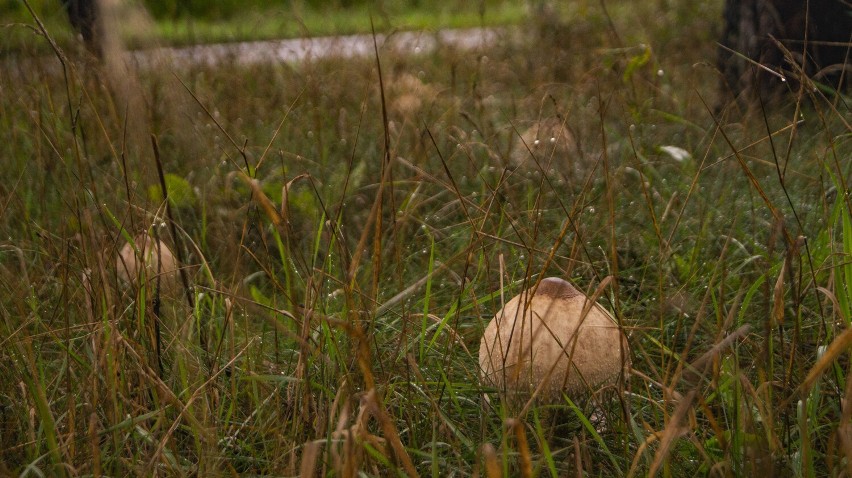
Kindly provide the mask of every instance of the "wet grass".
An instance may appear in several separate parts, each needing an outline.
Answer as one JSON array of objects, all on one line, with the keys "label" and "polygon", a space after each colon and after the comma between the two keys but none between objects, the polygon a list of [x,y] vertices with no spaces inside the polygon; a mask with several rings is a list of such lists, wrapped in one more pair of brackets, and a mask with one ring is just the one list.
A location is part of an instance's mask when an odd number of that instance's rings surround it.
[{"label": "wet grass", "polygon": [[[0,364],[0,475],[296,475],[567,476],[842,476],[850,465],[849,326],[852,298],[852,215],[848,196],[852,150],[848,98],[793,93],[767,107],[723,104],[717,93],[714,42],[720,11],[679,1],[665,14],[632,2],[602,10],[596,5],[570,7],[571,24],[539,21],[486,50],[463,53],[446,50],[408,59],[380,51],[379,59],[213,68],[162,67],[130,72],[71,56],[64,72],[57,59],[0,69],[0,136],[4,145],[0,175]],[[540,276],[560,276],[591,292],[608,279],[602,300],[629,336],[633,372],[623,388],[534,406],[522,416],[494,390],[480,384],[477,357],[481,332],[503,302]],[[147,230],[181,253],[191,292],[122,283],[115,257],[128,238]],[[575,151],[554,156],[520,140],[522,133],[539,118],[560,118],[576,139]]]}]

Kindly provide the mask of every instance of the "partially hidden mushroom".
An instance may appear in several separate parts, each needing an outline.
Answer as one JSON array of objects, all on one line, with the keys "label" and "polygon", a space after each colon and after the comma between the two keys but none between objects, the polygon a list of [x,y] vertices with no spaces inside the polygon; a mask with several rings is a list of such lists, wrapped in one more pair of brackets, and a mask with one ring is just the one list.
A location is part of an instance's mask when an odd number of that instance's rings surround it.
[{"label": "partially hidden mushroom", "polygon": [[146,285],[158,287],[160,291],[171,294],[179,284],[179,264],[173,252],[163,241],[154,238],[145,233],[136,236],[133,244],[127,242],[121,250],[116,260],[117,275],[123,282],[137,286]]},{"label": "partially hidden mushroom", "polygon": [[514,397],[528,398],[539,389],[537,397],[549,401],[559,401],[563,392],[574,398],[594,392],[608,385],[615,384],[624,373],[629,362],[629,351],[626,337],[608,312],[565,280],[558,278],[545,278],[536,287],[526,290],[506,303],[487,326],[480,343],[479,358],[483,381]]},{"label": "partially hidden mushroom", "polygon": [[543,168],[556,167],[557,169],[570,170],[580,165],[574,164],[577,160],[577,153],[574,136],[560,119],[553,117],[537,121],[520,134],[519,140],[515,145],[510,156],[512,163],[516,166],[526,165],[535,169],[537,164]]},{"label": "partially hidden mushroom", "polygon": [[434,86],[424,83],[421,79],[414,75],[406,73],[402,73],[391,80],[388,85],[388,104],[391,115],[398,120],[409,119],[413,119],[422,113],[425,108],[431,105],[438,95],[438,91]]}]

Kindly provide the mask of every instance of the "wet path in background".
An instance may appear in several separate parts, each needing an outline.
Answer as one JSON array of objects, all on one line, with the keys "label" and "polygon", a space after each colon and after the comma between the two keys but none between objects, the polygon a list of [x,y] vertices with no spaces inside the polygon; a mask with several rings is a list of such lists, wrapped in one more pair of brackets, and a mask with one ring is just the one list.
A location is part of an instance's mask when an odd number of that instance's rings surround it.
[{"label": "wet path in background", "polygon": [[[199,45],[187,47],[149,49],[128,52],[140,66],[152,65],[164,59],[171,61],[176,67],[201,65],[214,66],[222,63],[244,65],[274,62],[295,63],[313,59],[366,57],[374,55],[374,40],[371,34],[288,39],[282,40]],[[486,28],[473,28],[454,30],[441,30],[437,32],[399,32],[388,35],[376,35],[376,42],[381,50],[413,54],[428,53],[445,46],[462,50],[468,50],[491,45],[501,36],[502,30]]]}]

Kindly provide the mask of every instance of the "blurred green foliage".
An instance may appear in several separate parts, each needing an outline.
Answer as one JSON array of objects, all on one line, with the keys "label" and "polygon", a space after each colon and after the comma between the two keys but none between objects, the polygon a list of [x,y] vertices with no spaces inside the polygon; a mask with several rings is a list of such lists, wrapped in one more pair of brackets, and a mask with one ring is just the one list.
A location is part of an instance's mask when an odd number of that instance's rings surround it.
[{"label": "blurred green foliage", "polygon": [[[469,10],[471,3],[459,0],[449,1],[427,0],[382,0],[378,1],[366,0],[304,0],[300,1],[284,0],[265,1],[261,0],[144,0],[147,10],[158,18],[168,18],[191,17],[210,19],[233,17],[250,10],[287,9],[309,9],[317,11],[346,9],[351,8],[370,8],[379,11],[395,11],[425,8],[445,9],[454,5]],[[491,4],[497,4],[501,2],[493,0],[480,0],[473,2],[481,8]]]},{"label": "blurred green foliage", "polygon": [[[354,8],[372,10],[385,13],[415,10],[446,11],[450,10],[469,11],[475,5],[480,11],[506,2],[503,0],[477,0],[471,3],[460,0],[439,1],[435,0],[270,0],[128,0],[134,2],[141,2],[154,17],[161,19],[193,18],[213,20],[235,17],[251,11],[286,10],[306,10],[319,11],[342,10]],[[0,0],[0,17],[7,18],[28,14],[23,0]],[[62,0],[29,0],[30,5],[40,14],[50,15],[62,12]]]}]

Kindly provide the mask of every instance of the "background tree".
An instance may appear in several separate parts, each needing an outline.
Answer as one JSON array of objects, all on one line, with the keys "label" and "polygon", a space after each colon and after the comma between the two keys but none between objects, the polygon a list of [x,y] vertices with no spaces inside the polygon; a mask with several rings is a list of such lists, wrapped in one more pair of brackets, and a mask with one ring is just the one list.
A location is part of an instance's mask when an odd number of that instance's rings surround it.
[{"label": "background tree", "polygon": [[97,0],[63,0],[63,5],[68,15],[71,25],[81,34],[88,49],[94,53],[100,56],[100,28],[98,20],[98,12],[99,8]]},{"label": "background tree", "polygon": [[852,69],[850,53],[852,37],[852,2],[845,0],[726,0],[724,12],[724,27],[718,61],[718,65],[723,75],[722,91],[734,97],[754,98],[759,93],[767,94],[776,93],[797,84],[803,73],[816,82],[836,88],[847,86]]}]

